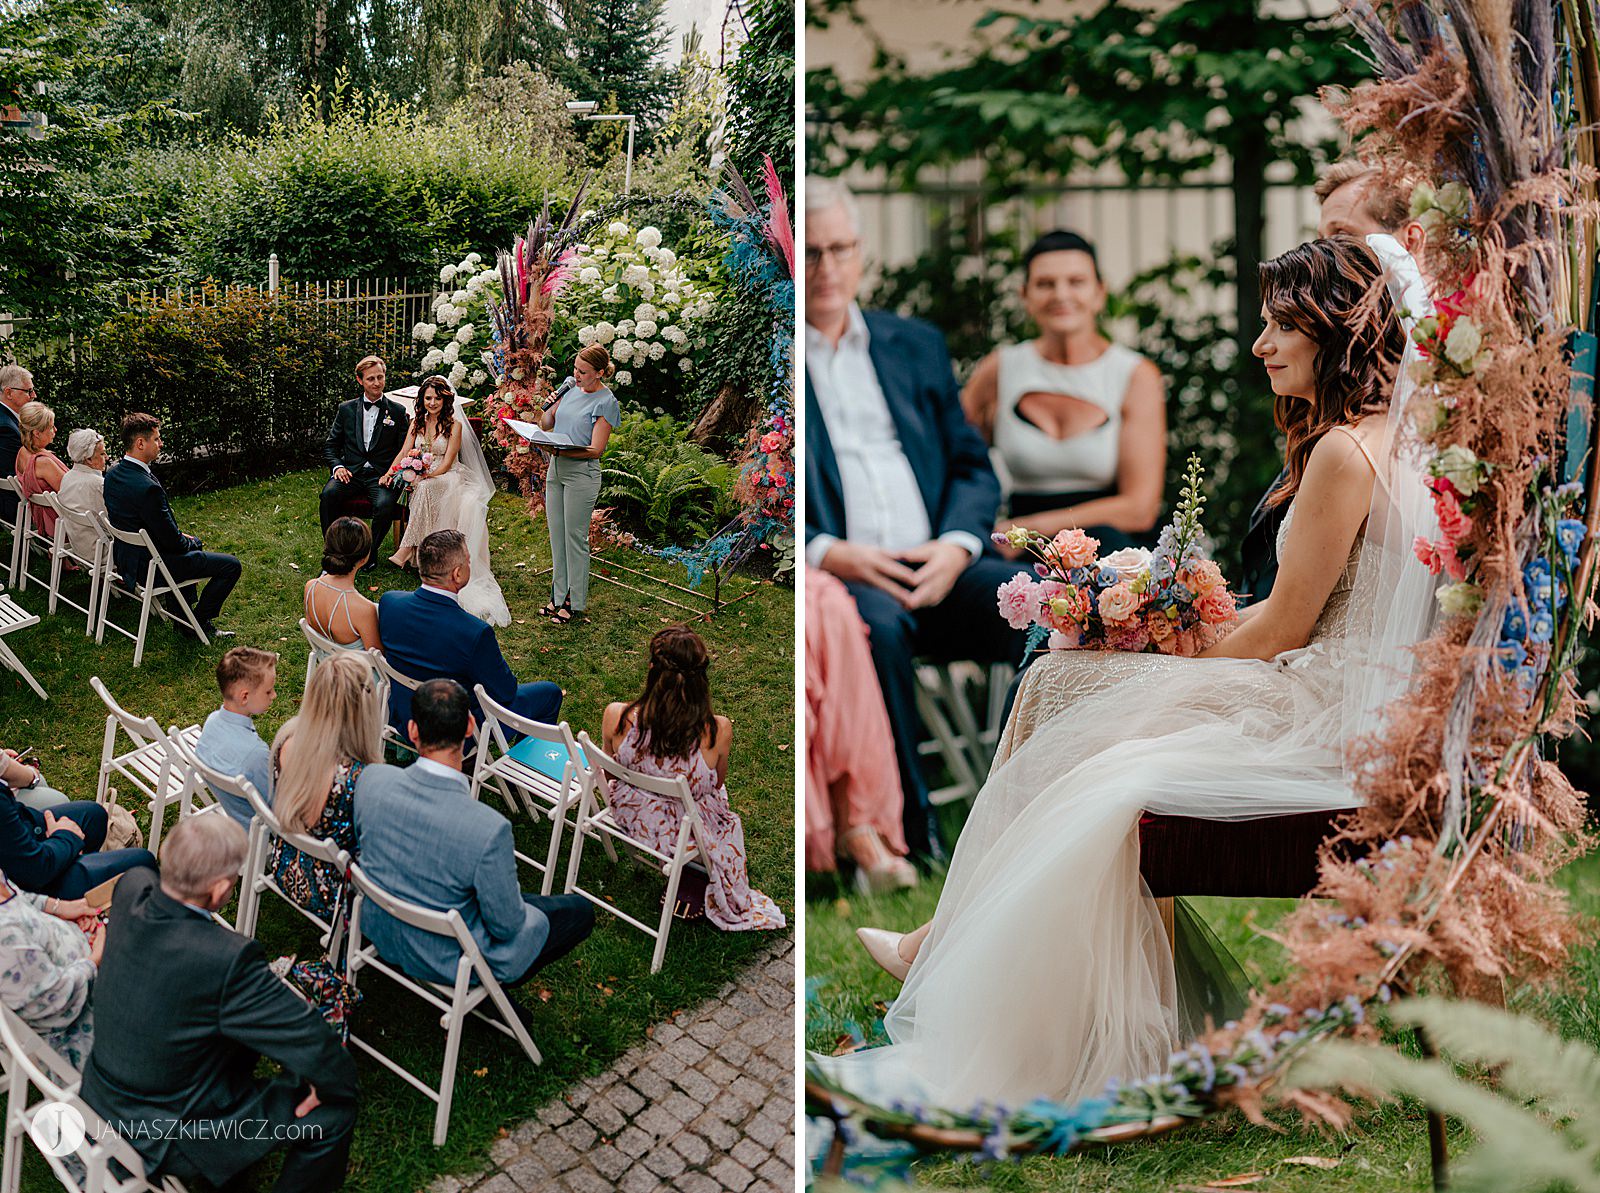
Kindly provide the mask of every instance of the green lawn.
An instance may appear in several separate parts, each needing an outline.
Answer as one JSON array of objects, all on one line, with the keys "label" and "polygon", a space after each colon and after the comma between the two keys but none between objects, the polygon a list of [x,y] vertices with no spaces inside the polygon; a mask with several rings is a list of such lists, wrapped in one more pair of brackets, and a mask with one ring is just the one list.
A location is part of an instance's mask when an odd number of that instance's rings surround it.
[{"label": "green lawn", "polygon": [[[468,1028],[462,1050],[449,1139],[442,1149],[431,1147],[432,1102],[362,1057],[363,1099],[350,1181],[353,1190],[412,1190],[441,1173],[477,1167],[498,1133],[644,1038],[650,1025],[713,994],[768,941],[764,933],[722,933],[702,923],[675,925],[663,973],[648,974],[652,941],[610,917],[603,917],[592,939],[520,992],[536,1010],[534,1036],[545,1057],[542,1067],[527,1062],[509,1039],[480,1024]],[[219,702],[212,669],[223,648],[191,644],[160,622],[151,631],[142,667],[132,668],[132,643],[111,634],[100,648],[83,635],[83,617],[64,609],[9,640],[51,694],[43,704],[9,671],[0,670],[0,746],[37,746],[49,782],[76,798],[93,798],[106,714],[87,682],[97,674],[126,708],[168,724],[200,722]],[[738,576],[731,588],[755,593],[698,629],[713,650],[713,698],[735,725],[729,792],[744,820],[752,883],[776,899],[792,921],[794,906],[794,603],[791,589]],[[574,728],[597,734],[604,703],[636,694],[643,682],[650,633],[688,614],[604,582],[594,583],[588,622],[556,628],[533,613],[548,597],[546,530],[528,518],[520,500],[501,494],[490,508],[495,567],[515,620],[499,639],[520,679],[556,679],[568,690],[563,712]],[[305,472],[174,502],[180,525],[244,562],[244,577],[218,621],[244,643],[280,651],[278,703],[257,727],[269,739],[297,707],[307,652],[298,628],[303,581],[319,571],[321,543],[315,506],[321,473]],[[372,972],[356,1026],[432,1081],[442,1056],[443,1034],[419,1002]],[[585,849],[585,876],[621,904],[654,919],[661,881],[625,862],[612,871],[600,849]],[[270,955],[315,949],[309,925],[270,898],[264,901],[260,935]],[[415,581],[385,564],[369,583],[379,587],[413,587]],[[682,571],[629,555],[624,562],[681,580]],[[543,857],[543,839],[519,825],[523,850]],[[43,615],[46,594],[31,587],[18,602]],[[694,599],[625,575],[628,582],[694,606]],[[418,864],[426,864],[426,843],[418,842]],[[128,624],[128,604],[113,613]]]},{"label": "green lawn", "polygon": [[[961,1159],[934,1157],[916,1167],[919,1185],[947,1188],[985,1188],[1014,1193],[1146,1193],[1198,1186],[1249,1173],[1265,1174],[1244,1188],[1282,1193],[1420,1193],[1431,1188],[1425,1117],[1421,1106],[1408,1102],[1364,1110],[1348,1134],[1307,1130],[1293,1114],[1274,1114],[1274,1128],[1256,1127],[1234,1114],[1159,1139],[1068,1156],[980,1167]],[[806,911],[806,983],[813,994],[806,1028],[806,1047],[827,1053],[836,1050],[853,1029],[870,1032],[897,990],[897,983],[872,963],[853,937],[856,926],[873,925],[904,931],[929,918],[937,902],[937,880],[910,892],[873,898],[840,896],[814,889]],[[1260,935],[1295,905],[1292,900],[1207,899],[1193,901],[1215,932],[1257,981],[1270,982],[1285,974],[1280,946]],[[1566,980],[1550,990],[1524,990],[1511,997],[1511,1007],[1535,1014],[1568,1035],[1600,1048],[1600,947],[1587,947],[1576,956]],[[1565,876],[1577,910],[1588,917],[1600,913],[1600,857],[1592,856],[1574,865]],[[1451,1152],[1471,1146],[1470,1134],[1458,1124],[1451,1123]],[[1331,1170],[1291,1161],[1308,1155],[1338,1160]]]}]

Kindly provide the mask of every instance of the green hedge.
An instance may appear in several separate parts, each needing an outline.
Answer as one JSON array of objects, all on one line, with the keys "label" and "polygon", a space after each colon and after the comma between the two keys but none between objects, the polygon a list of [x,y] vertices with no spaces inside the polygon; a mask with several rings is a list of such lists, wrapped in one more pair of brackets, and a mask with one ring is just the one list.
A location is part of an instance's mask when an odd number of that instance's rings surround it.
[{"label": "green hedge", "polygon": [[[359,392],[353,373],[355,361],[394,336],[391,317],[355,314],[351,308],[244,291],[212,292],[197,301],[172,301],[117,313],[70,353],[61,349],[32,365],[41,398],[55,410],[61,448],[69,431],[86,426],[102,431],[117,454],[120,419],[130,411],[145,410],[163,419],[163,481],[176,492],[202,491],[320,463],[322,443],[337,403]],[[391,378],[416,367],[412,359],[389,359]]]}]

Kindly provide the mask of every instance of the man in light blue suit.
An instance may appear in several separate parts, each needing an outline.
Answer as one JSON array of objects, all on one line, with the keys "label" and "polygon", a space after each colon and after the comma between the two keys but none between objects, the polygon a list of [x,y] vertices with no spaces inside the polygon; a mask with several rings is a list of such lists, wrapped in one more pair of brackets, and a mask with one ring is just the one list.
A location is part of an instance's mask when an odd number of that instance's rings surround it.
[{"label": "man in light blue suit", "polygon": [[[563,694],[559,685],[549,682],[520,683],[505,661],[493,628],[461,607],[457,595],[470,581],[470,560],[464,536],[458,530],[440,530],[426,536],[418,547],[417,561],[423,584],[416,592],[386,591],[379,600],[379,630],[387,660],[401,673],[414,679],[452,678],[470,692],[480,682],[492,699],[533,720],[553,724],[558,720]],[[410,691],[397,683],[390,690],[390,722],[397,732],[406,733]],[[473,699],[470,707],[473,715],[481,720],[482,712]]]},{"label": "man in light blue suit", "polygon": [[[420,756],[408,769],[382,764],[367,766],[358,781],[353,803],[360,865],[379,885],[402,899],[441,911],[458,910],[493,972],[502,984],[517,985],[579,944],[593,932],[594,908],[580,895],[539,896],[519,890],[511,825],[498,811],[472,798],[469,781],[461,770],[464,740],[476,731],[466,690],[453,680],[435,679],[422,684],[412,699],[407,731]],[[369,903],[362,912],[361,930],[385,960],[418,979],[453,983],[461,951],[451,939],[410,928]]]}]

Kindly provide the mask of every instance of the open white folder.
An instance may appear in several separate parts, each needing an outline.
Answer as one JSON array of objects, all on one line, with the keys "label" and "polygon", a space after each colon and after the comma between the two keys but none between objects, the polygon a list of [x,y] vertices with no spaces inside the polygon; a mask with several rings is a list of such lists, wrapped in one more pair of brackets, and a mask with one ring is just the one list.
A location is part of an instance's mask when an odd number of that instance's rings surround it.
[{"label": "open white folder", "polygon": [[541,429],[536,424],[509,418],[502,420],[519,435],[537,445],[549,447],[574,448],[588,447],[587,444],[577,442],[568,436],[560,435]]}]

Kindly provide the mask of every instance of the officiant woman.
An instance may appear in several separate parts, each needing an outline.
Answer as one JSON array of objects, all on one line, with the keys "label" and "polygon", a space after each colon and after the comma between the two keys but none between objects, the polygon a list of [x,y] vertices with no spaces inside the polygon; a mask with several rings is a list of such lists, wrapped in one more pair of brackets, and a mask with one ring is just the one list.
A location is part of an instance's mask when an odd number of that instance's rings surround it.
[{"label": "officiant woman", "polygon": [[593,343],[578,351],[572,374],[541,413],[538,426],[586,447],[544,449],[551,453],[545,491],[546,517],[551,543],[553,587],[551,600],[540,612],[558,624],[566,624],[586,612],[590,573],[590,526],[601,483],[600,460],[611,433],[621,421],[617,397],[605,383],[616,370],[605,347]]}]

